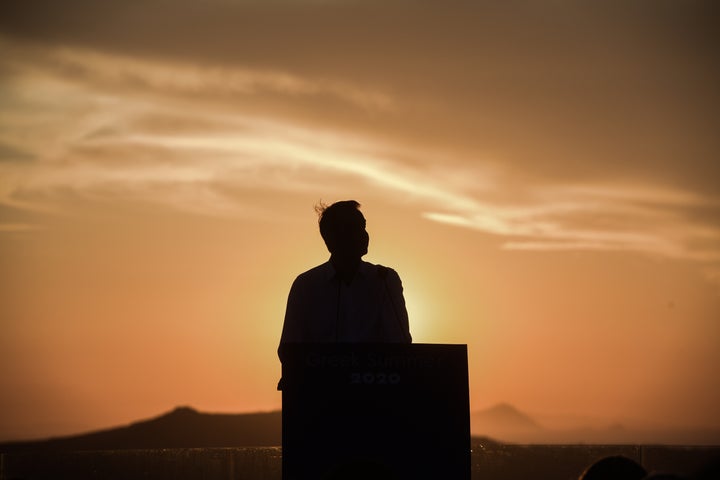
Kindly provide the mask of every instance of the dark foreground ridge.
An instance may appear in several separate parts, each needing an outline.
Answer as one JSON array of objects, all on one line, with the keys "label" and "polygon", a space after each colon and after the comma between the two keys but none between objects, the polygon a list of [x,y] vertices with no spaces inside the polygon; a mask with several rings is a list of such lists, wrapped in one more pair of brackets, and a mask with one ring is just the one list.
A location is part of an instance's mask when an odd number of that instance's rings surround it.
[{"label": "dark foreground ridge", "polygon": [[[69,480],[89,479],[122,480],[141,478],[159,480],[282,480],[281,460],[283,455],[280,447],[237,447],[233,448],[187,448],[128,450],[69,451],[65,450],[41,450],[0,453],[0,479]],[[587,467],[602,458],[614,455],[623,455],[641,464],[650,472],[671,472],[683,475],[686,480],[714,480],[719,478],[720,447],[621,446],[560,445],[509,445],[483,442],[473,439],[471,480],[576,480]]]},{"label": "dark foreground ridge", "polygon": [[249,447],[276,446],[281,444],[281,411],[244,414],[229,414],[201,413],[189,407],[179,407],[158,417],[133,423],[126,426],[82,434],[45,440],[16,442],[0,444],[0,452],[11,452],[35,450],[51,450],[70,451],[187,448]]}]

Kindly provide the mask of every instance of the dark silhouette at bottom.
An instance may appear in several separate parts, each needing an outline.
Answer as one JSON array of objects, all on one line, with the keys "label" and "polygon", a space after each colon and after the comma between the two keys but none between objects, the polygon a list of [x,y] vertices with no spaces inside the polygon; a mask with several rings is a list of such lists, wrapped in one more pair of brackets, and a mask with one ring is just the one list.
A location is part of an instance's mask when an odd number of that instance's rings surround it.
[{"label": "dark silhouette at bottom", "polygon": [[[691,473],[680,474],[661,471],[648,473],[646,469],[636,461],[623,455],[614,455],[601,458],[590,465],[580,476],[578,480],[715,480],[720,478],[720,459],[716,451],[708,450],[700,468]],[[675,447],[683,450],[687,448]]]},{"label": "dark silhouette at bottom", "polygon": [[637,462],[627,457],[620,455],[605,457],[592,464],[581,476],[579,480],[641,480],[646,477],[647,473],[645,469]]}]

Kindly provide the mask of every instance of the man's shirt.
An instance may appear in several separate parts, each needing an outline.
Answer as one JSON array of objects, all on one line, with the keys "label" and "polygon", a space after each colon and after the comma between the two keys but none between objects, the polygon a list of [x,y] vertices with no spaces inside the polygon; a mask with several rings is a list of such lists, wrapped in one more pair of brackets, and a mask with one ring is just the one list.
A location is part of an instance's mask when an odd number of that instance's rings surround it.
[{"label": "man's shirt", "polygon": [[390,268],[361,261],[357,273],[348,284],[340,278],[329,261],[297,276],[293,284],[289,295],[281,339],[281,343],[298,342],[390,342],[411,343],[407,311],[403,295],[403,288],[399,275]]}]

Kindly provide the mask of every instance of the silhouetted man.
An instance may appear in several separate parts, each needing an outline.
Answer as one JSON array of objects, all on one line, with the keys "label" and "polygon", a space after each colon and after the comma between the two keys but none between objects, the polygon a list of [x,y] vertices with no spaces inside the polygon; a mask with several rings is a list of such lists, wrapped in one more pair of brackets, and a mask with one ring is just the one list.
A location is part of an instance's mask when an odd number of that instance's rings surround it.
[{"label": "silhouetted man", "polygon": [[290,290],[281,339],[281,343],[308,342],[388,342],[411,343],[408,318],[400,277],[394,270],[380,265],[376,265],[360,260],[368,252],[369,236],[366,230],[366,221],[359,209],[360,204],[352,199],[335,203],[327,207],[321,205],[318,209],[320,233],[331,255],[329,261],[299,275],[295,280]]}]

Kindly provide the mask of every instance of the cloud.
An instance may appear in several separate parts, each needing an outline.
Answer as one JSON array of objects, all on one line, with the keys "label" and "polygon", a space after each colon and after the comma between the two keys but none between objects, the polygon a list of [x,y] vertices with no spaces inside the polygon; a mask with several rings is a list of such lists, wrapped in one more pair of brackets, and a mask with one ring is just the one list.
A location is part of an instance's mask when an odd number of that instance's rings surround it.
[{"label": "cloud", "polygon": [[[273,72],[234,69],[201,69],[193,65],[158,63],[67,48],[45,49],[6,43],[8,55],[4,58],[7,74],[2,80],[9,100],[0,117],[0,121],[6,128],[0,134],[0,141],[21,145],[35,161],[28,165],[3,166],[3,180],[0,184],[0,202],[13,207],[44,211],[53,210],[57,192],[72,191],[82,196],[127,193],[149,200],[199,211],[232,214],[249,208],[232,204],[217,187],[231,177],[236,187],[296,190],[303,187],[302,175],[293,175],[299,165],[341,173],[357,167],[339,166],[324,155],[338,155],[340,142],[346,150],[356,148],[349,137],[331,139],[329,134],[316,134],[288,123],[265,119],[243,109],[225,108],[227,101],[243,103],[238,97],[311,96],[321,103],[331,96],[360,110],[389,108],[389,100],[381,95],[350,86]],[[308,160],[316,151],[319,160]]]},{"label": "cloud", "polygon": [[[228,108],[278,113],[306,124],[389,137],[409,145],[442,148],[467,155],[498,156],[511,163],[516,175],[601,182],[630,177],[711,193],[716,190],[718,141],[713,126],[720,122],[720,105],[715,86],[720,82],[714,50],[713,6],[706,2],[681,2],[660,5],[605,2],[601,5],[476,2],[422,3],[402,1],[296,2],[215,1],[208,4],[185,1],[134,2],[73,0],[61,3],[45,1],[31,3],[6,1],[0,27],[6,36],[47,49],[93,52],[118,60],[122,78],[105,75],[100,81],[125,82],[126,90],[154,88],[187,97],[214,98]],[[136,65],[185,65],[176,75],[136,75]],[[66,70],[83,72],[85,56],[77,56]]]},{"label": "cloud", "polygon": [[17,223],[0,223],[0,232],[5,233],[29,232],[43,229],[43,227],[38,225]]},{"label": "cloud", "polygon": [[0,143],[0,162],[4,162],[27,161],[31,160],[35,157],[28,152],[23,151],[15,148],[9,145],[3,144]]},{"label": "cloud", "polygon": [[135,93],[187,98],[207,101],[215,98],[232,99],[233,103],[247,96],[276,95],[288,99],[305,96],[316,97],[319,102],[333,99],[350,104],[357,108],[372,110],[384,110],[392,108],[392,100],[387,94],[356,86],[351,83],[319,77],[294,75],[280,69],[264,69],[247,67],[240,65],[221,65],[209,66],[186,62],[170,61],[162,62],[124,55],[99,53],[87,48],[52,47],[48,48],[21,44],[0,38],[0,47],[5,52],[4,68],[18,77],[15,81],[24,81],[37,76],[50,76],[56,80],[126,95]]},{"label": "cloud", "polygon": [[534,200],[526,204],[479,206],[479,208],[461,212],[425,212],[427,219],[505,237],[501,247],[508,250],[555,251],[581,250],[632,251],[706,262],[720,261],[720,227],[682,213],[698,208],[720,208],[720,198],[703,197],[692,193],[672,190],[616,185],[585,186],[529,185],[527,189],[534,192]]},{"label": "cloud", "polygon": [[[424,153],[414,152],[418,165],[411,167],[396,159],[399,150],[371,140],[306,129],[299,126],[261,118],[223,115],[213,121],[200,121],[201,129],[189,134],[191,121],[177,111],[178,122],[187,121],[187,131],[175,136],[163,127],[156,132],[145,127],[156,124],[150,112],[136,118],[125,118],[123,129],[100,129],[78,137],[62,163],[44,163],[15,170],[17,182],[0,200],[11,206],[35,209],[52,209],[53,192],[73,191],[88,198],[133,198],[203,215],[244,216],[259,212],[232,192],[245,190],[283,193],[298,192],[308,193],[327,192],[330,183],[339,190],[364,183],[369,191],[383,192],[390,202],[411,202],[429,220],[475,230],[498,237],[504,249],[542,251],[575,250],[632,251],[710,262],[719,260],[720,229],[682,214],[700,208],[718,208],[720,201],[693,193],[642,186],[526,184],[517,198],[510,201],[492,198],[505,187],[502,175],[488,171],[495,181],[471,192],[457,178],[476,178],[483,175],[478,165],[471,170],[437,171],[422,161]],[[108,159],[120,152],[138,157],[143,161],[98,161],[103,151]],[[165,117],[173,112],[165,105],[158,110]],[[445,211],[432,211],[440,206]]]},{"label": "cloud", "polygon": [[[633,61],[643,49],[629,44],[630,57],[607,59],[595,49],[601,44],[586,34],[560,54],[554,51],[569,32],[545,39],[536,25],[526,33],[539,39],[536,47],[510,38],[493,51],[488,31],[476,35],[456,14],[438,20],[439,31],[431,46],[415,34],[422,26],[434,25],[428,11],[413,14],[407,37],[398,36],[398,25],[380,22],[378,37],[360,39],[356,31],[333,33],[325,23],[316,37],[296,37],[303,47],[288,53],[279,48],[322,19],[314,18],[278,39],[251,36],[273,36],[279,20],[255,4],[248,15],[273,20],[267,28],[230,35],[226,21],[216,27],[232,45],[211,55],[201,35],[197,45],[172,37],[177,45],[165,45],[150,31],[140,32],[154,39],[142,52],[124,32],[118,39],[98,30],[96,42],[67,27],[85,14],[71,10],[63,13],[69,20],[46,33],[31,28],[35,21],[25,16],[18,27],[2,26],[15,40],[3,40],[1,142],[28,161],[0,163],[0,204],[35,211],[58,211],[61,197],[70,193],[87,201],[135,199],[198,214],[240,216],[258,213],[239,191],[261,191],[293,194],[364,189],[384,195],[389,201],[411,203],[426,220],[495,235],[507,250],[577,250],[636,251],[706,262],[716,261],[720,243],[715,218],[719,207],[715,188],[706,186],[718,169],[706,163],[713,156],[715,136],[694,128],[706,119],[696,108],[698,96],[688,99],[673,90],[671,102],[662,96],[667,85],[650,84],[653,94],[639,93],[632,85],[646,74],[663,73],[671,53],[648,59],[648,71],[636,71]],[[592,71],[583,53],[624,71],[623,78]],[[189,10],[185,4],[167,20],[172,28],[185,24]],[[480,58],[454,48],[477,40]],[[333,45],[310,49],[327,36],[346,48],[341,55]],[[140,19],[132,9],[113,28]],[[691,76],[703,67],[690,66],[678,74]],[[386,50],[365,50],[386,40]],[[211,28],[203,16],[194,28]],[[352,20],[341,16],[338,25],[353,26]],[[669,107],[686,99],[686,110]],[[323,9],[325,21],[339,13]],[[548,65],[540,69],[535,53]],[[218,11],[202,13],[217,19]]]}]

